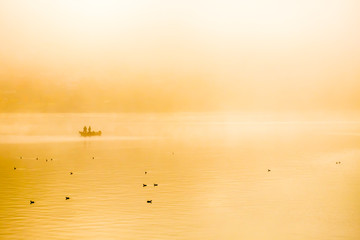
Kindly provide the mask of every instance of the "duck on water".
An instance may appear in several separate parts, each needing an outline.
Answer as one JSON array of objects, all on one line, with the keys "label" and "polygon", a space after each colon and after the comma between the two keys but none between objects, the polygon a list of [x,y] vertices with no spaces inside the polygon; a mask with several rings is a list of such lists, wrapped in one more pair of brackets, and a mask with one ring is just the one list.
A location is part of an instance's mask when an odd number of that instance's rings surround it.
[{"label": "duck on water", "polygon": [[83,137],[97,136],[101,136],[102,132],[101,131],[97,131],[97,132],[91,130],[91,126],[88,127],[88,128],[85,126],[84,125],[83,131],[79,131],[80,135]]}]

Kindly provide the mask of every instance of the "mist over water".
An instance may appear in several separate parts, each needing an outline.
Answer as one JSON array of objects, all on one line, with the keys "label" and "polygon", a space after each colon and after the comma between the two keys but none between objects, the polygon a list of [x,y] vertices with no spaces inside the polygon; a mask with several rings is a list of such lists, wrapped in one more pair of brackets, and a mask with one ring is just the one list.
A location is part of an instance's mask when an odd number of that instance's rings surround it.
[{"label": "mist over water", "polygon": [[[109,0],[0,0],[0,240],[18,239],[55,240],[69,239],[182,240],[360,240],[360,94],[360,14],[360,0],[323,0],[301,1],[269,0],[238,1],[232,0],[163,1],[145,0],[129,1]],[[87,137],[79,136],[85,125],[95,133],[81,135],[102,135]]]},{"label": "mist over water", "polygon": [[[360,209],[359,146],[360,121],[275,121],[256,119],[237,115],[184,113],[180,114],[0,114],[0,239],[215,239],[359,239]],[[104,132],[102,137],[81,138],[79,133],[85,125]]]}]

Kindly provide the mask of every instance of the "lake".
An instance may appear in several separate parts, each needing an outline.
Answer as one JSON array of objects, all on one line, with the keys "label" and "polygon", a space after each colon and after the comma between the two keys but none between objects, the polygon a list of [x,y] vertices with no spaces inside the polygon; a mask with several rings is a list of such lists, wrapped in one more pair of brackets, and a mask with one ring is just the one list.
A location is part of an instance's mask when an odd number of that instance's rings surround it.
[{"label": "lake", "polygon": [[[0,239],[192,239],[203,240],[233,239],[259,240],[270,239],[282,240],[296,239],[303,240],[360,239],[360,121],[315,121],[272,120],[268,117],[216,113],[140,114],[60,114],[0,114]],[[94,131],[102,130],[103,135],[99,137],[79,137],[84,125],[91,126]]]}]

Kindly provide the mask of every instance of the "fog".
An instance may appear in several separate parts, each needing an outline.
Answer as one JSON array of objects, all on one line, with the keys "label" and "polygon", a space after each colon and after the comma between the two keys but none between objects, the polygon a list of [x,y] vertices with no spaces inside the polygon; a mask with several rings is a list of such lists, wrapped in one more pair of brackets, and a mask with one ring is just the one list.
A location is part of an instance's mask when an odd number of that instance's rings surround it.
[{"label": "fog", "polygon": [[0,87],[0,112],[148,112],[261,111],[279,112],[286,111],[312,112],[321,111],[355,111],[359,110],[360,45],[360,19],[357,13],[360,8],[358,1],[263,1],[181,1],[169,3],[145,0],[134,3],[115,1],[30,1],[17,0],[13,1],[0,1]]}]

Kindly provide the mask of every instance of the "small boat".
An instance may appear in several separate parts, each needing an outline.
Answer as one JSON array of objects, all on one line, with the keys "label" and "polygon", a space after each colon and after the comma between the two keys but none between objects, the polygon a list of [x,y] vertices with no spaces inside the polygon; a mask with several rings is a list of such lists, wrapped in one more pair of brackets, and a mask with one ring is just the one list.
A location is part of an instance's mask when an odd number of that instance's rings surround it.
[{"label": "small boat", "polygon": [[80,135],[83,137],[99,136],[101,136],[102,132],[100,131],[94,132],[96,131],[79,131]]}]

